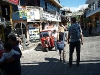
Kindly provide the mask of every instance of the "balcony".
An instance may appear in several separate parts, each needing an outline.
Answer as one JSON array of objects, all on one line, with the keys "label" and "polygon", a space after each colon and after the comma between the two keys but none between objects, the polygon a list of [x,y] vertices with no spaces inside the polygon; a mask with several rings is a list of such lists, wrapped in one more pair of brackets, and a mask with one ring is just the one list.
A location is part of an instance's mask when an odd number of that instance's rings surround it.
[{"label": "balcony", "polygon": [[46,0],[47,2],[52,3],[57,6],[57,7],[62,8],[62,5],[58,2],[55,0]]},{"label": "balcony", "polygon": [[86,11],[86,17],[92,16],[94,14],[98,12],[100,12],[100,1],[96,0],[91,0],[93,1],[87,0],[86,4],[87,2],[89,5],[87,10]]},{"label": "balcony", "polygon": [[97,8],[93,10],[89,10],[89,8],[86,12],[86,17],[92,16],[94,14],[98,12],[100,12],[100,7]]}]

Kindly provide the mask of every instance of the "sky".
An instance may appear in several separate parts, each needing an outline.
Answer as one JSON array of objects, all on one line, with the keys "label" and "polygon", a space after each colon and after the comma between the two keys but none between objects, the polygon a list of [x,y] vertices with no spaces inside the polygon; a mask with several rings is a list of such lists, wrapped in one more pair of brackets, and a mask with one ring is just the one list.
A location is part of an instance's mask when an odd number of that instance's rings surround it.
[{"label": "sky", "polygon": [[87,6],[87,4],[85,4],[86,0],[60,0],[60,2],[63,7],[67,7],[71,9],[70,10],[74,12],[75,11],[77,11],[82,8],[86,8]]},{"label": "sky", "polygon": [[77,6],[81,5],[85,4],[86,0],[60,0],[61,5],[63,6],[74,7],[79,7]]}]

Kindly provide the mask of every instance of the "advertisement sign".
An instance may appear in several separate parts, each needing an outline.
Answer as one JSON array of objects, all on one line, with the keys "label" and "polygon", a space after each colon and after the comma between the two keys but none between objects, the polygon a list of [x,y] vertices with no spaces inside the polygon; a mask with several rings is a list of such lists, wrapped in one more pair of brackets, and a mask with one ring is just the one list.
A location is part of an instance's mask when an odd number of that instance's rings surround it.
[{"label": "advertisement sign", "polygon": [[19,2],[19,0],[2,0],[13,4],[18,4]]},{"label": "advertisement sign", "polygon": [[20,18],[26,19],[27,17],[26,7],[24,6],[18,6],[19,14]]},{"label": "advertisement sign", "polygon": [[27,16],[27,22],[34,22],[34,20],[40,20],[40,13],[39,9],[34,7],[35,6],[26,6]]},{"label": "advertisement sign", "polygon": [[56,15],[43,11],[42,15],[42,19],[45,19],[49,21],[61,21],[60,16],[61,15]]}]

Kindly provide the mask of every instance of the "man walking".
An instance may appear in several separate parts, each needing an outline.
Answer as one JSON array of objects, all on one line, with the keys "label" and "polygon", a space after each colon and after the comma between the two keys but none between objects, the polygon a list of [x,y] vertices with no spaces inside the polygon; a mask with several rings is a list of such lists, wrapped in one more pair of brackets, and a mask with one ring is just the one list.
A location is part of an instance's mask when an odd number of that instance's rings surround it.
[{"label": "man walking", "polygon": [[[72,61],[74,49],[76,48],[77,58],[77,68],[79,66],[80,58],[80,50],[81,46],[80,43],[84,44],[83,43],[83,38],[82,31],[80,25],[76,23],[76,18],[74,17],[72,18],[71,19],[71,25],[68,30],[68,38],[69,50],[70,48],[69,53],[69,64],[70,68],[72,65]],[[81,38],[81,42],[80,40]]]}]

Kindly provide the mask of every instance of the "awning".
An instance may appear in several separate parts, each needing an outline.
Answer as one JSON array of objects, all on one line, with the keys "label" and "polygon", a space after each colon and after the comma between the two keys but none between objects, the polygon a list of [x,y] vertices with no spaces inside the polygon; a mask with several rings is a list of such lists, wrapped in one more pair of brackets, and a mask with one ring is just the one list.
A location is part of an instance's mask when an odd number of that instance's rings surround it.
[{"label": "awning", "polygon": [[53,3],[60,8],[62,8],[62,5],[58,2],[55,0],[45,0],[51,3]]}]

